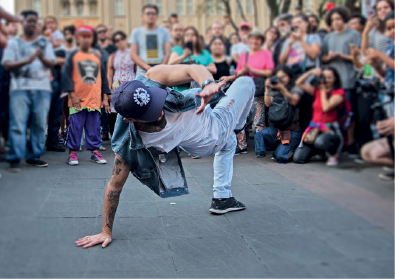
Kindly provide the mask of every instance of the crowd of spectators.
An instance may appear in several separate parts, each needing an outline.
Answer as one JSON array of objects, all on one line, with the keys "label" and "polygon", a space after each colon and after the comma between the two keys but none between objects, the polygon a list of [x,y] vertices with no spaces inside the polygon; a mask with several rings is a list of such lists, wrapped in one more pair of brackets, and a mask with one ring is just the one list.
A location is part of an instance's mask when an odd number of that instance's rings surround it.
[{"label": "crowd of spectators", "polygon": [[[169,19],[158,24],[158,7],[147,3],[142,10],[142,26],[133,30],[130,36],[107,25],[100,24],[94,28],[90,26],[66,26],[60,32],[56,16],[47,16],[41,24],[35,11],[24,11],[17,21],[7,16],[0,39],[2,63],[0,67],[0,87],[1,93],[0,132],[5,141],[0,141],[0,153],[6,153],[5,142],[8,146],[7,160],[10,164],[10,172],[21,171],[21,161],[24,157],[27,163],[41,168],[49,165],[40,159],[45,149],[50,152],[66,152],[65,145],[69,150],[68,165],[78,165],[77,154],[86,144],[86,149],[92,151],[91,161],[102,164],[107,162],[98,151],[105,151],[102,142],[112,139],[117,113],[111,103],[111,93],[122,83],[133,79],[159,64],[202,64],[212,73],[215,80],[224,80],[230,83],[243,75],[253,78],[257,88],[254,103],[255,119],[237,135],[236,155],[248,153],[247,137],[254,138],[256,158],[264,157],[268,151],[274,151],[272,159],[284,164],[292,160],[296,163],[306,163],[312,160],[326,160],[328,166],[338,166],[340,153],[345,152],[358,163],[370,163],[390,167],[394,166],[393,149],[394,119],[393,100],[394,72],[394,2],[389,0],[377,0],[372,14],[367,18],[360,14],[351,15],[348,9],[340,5],[328,10],[323,20],[313,14],[305,14],[301,11],[278,16],[270,27],[263,31],[247,22],[239,23],[237,32],[226,36],[223,22],[213,22],[202,36],[194,26],[183,26],[178,20],[177,14],[171,14]],[[383,103],[384,116],[378,120],[370,106],[375,102]],[[360,85],[364,81],[376,80],[383,85],[370,91]],[[383,179],[393,180],[394,175],[393,171],[382,175]],[[174,88],[182,92],[191,84],[180,84]],[[22,33],[18,35],[18,20],[22,25]],[[376,94],[386,90],[393,95]]]}]

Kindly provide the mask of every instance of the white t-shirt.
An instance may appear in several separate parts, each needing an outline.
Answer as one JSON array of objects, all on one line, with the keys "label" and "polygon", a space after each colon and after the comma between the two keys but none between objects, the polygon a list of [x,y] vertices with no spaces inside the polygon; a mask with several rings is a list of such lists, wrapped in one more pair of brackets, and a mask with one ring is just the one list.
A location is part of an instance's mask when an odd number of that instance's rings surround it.
[{"label": "white t-shirt", "polygon": [[138,131],[144,144],[147,148],[154,147],[162,151],[167,153],[179,146],[192,155],[197,156],[207,156],[215,147],[220,137],[219,134],[218,123],[212,115],[212,110],[208,105],[202,114],[196,115],[196,109],[181,113],[173,113],[165,111],[165,115],[167,122],[166,126],[161,132],[149,133]]},{"label": "white t-shirt", "polygon": [[247,44],[245,44],[241,42],[236,44],[231,47],[231,56],[233,56],[233,54],[237,53],[239,55],[244,52],[248,52],[250,49],[249,45]]}]

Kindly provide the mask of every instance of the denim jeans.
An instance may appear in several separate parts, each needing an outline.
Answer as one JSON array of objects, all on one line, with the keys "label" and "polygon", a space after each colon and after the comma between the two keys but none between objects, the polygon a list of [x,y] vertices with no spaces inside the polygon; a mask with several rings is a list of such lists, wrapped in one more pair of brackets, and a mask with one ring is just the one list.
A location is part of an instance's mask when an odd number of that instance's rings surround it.
[{"label": "denim jeans", "polygon": [[[7,159],[8,162],[18,162],[25,156],[26,160],[38,160],[43,154],[45,143],[45,134],[46,122],[50,107],[51,99],[51,93],[43,91],[15,91],[10,93],[10,99],[9,116],[10,120],[9,129],[9,151]],[[30,127],[30,139],[27,143],[27,128]],[[25,155],[26,147],[27,145],[27,150],[26,157]]]},{"label": "denim jeans", "polygon": [[216,145],[212,151],[208,152],[207,156],[211,155],[215,153],[214,166],[214,181],[213,190],[214,198],[228,198],[233,196],[230,189],[233,175],[233,159],[237,143],[236,136],[234,129],[239,130],[243,128],[250,111],[253,102],[255,90],[255,85],[252,78],[246,77],[239,77],[228,90],[225,97],[223,97],[212,111],[212,117],[213,121],[218,121],[219,132],[221,140]]},{"label": "denim jeans", "polygon": [[272,127],[267,127],[255,134],[255,147],[256,153],[258,153],[275,150],[274,151],[273,155],[277,162],[284,164],[288,163],[290,154],[295,151],[300,142],[302,135],[301,131],[296,130],[291,132],[291,140],[289,144],[283,145],[277,137],[278,130]]}]

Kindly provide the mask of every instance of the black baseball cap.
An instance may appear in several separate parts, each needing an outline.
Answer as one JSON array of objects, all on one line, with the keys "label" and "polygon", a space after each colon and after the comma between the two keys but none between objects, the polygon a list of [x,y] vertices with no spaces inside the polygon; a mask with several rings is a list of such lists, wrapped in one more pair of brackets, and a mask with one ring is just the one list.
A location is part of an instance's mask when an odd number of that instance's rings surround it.
[{"label": "black baseball cap", "polygon": [[159,88],[148,88],[140,81],[135,80],[122,83],[115,91],[112,95],[112,100],[115,110],[121,115],[126,118],[130,118],[150,122],[156,121],[161,115],[167,95],[167,91]]}]

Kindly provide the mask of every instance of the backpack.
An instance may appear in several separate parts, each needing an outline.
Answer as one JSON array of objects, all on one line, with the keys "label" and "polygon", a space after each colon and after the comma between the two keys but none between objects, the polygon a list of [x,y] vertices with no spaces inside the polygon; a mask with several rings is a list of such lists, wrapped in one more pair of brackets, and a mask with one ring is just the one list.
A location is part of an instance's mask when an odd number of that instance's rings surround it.
[{"label": "backpack", "polygon": [[286,98],[280,93],[273,97],[273,100],[271,105],[269,109],[268,118],[274,128],[281,129],[287,128],[289,126],[293,123],[293,120],[295,115],[295,111],[294,107],[286,100]]}]

